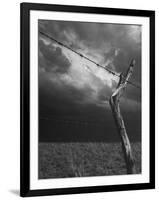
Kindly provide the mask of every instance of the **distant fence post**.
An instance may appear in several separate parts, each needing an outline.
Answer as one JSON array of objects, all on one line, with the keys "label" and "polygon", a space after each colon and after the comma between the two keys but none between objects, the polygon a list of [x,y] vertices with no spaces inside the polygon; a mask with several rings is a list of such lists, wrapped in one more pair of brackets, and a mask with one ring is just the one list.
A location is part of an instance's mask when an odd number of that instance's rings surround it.
[{"label": "distant fence post", "polygon": [[122,73],[120,76],[120,79],[117,87],[115,91],[110,98],[109,102],[111,107],[115,122],[121,139],[122,145],[122,147],[126,164],[127,172],[127,174],[135,174],[136,172],[135,164],[134,161],[133,157],[130,143],[126,130],[123,118],[120,111],[120,107],[119,102],[120,104],[120,98],[123,92],[126,87],[127,83],[129,79],[132,74],[134,65],[135,65],[135,60],[133,59],[130,64],[130,66],[129,66],[125,76],[124,77]]}]

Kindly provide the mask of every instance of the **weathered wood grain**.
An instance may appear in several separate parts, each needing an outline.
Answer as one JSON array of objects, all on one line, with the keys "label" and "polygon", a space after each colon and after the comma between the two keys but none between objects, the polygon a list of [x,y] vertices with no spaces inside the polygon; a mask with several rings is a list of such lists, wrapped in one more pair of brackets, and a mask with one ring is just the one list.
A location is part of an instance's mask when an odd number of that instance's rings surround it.
[{"label": "weathered wood grain", "polygon": [[131,76],[133,72],[133,68],[135,64],[135,60],[133,59],[131,62],[125,75],[121,74],[120,77],[120,79],[117,87],[115,91],[110,98],[110,100],[109,100],[112,111],[116,126],[120,136],[122,144],[122,147],[126,164],[127,170],[127,174],[135,174],[136,172],[135,164],[134,161],[132,153],[131,145],[129,140],[124,122],[120,109],[120,98],[123,93],[123,92],[126,87],[128,82],[127,82]]}]

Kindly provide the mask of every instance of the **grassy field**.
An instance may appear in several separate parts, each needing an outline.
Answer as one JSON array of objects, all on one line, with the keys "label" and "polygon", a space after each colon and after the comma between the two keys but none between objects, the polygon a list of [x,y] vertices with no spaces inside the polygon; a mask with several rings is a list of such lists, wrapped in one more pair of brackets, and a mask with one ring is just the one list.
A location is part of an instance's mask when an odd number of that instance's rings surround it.
[{"label": "grassy field", "polygon": [[[39,143],[39,179],[52,178],[77,177],[97,176],[112,175],[117,175],[126,174],[126,168],[124,160],[120,143]],[[141,143],[137,142],[132,143],[132,147],[135,163],[137,169],[137,173],[141,173]]]}]

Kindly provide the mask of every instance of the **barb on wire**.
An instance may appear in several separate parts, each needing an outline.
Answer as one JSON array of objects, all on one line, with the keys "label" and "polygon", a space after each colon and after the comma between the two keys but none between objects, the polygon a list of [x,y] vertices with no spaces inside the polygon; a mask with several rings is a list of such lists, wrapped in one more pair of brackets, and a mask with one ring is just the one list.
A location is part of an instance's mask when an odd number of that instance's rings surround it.
[{"label": "barb on wire", "polygon": [[[60,42],[47,34],[41,31],[39,31],[40,34],[46,37],[55,42],[61,46],[66,47],[64,48],[68,49],[78,55],[82,58],[83,58],[96,65],[96,66],[101,68],[105,70],[109,73],[115,76],[120,77],[120,75],[115,72],[111,70],[106,66],[103,66],[87,57],[84,55],[78,52],[66,45],[61,42]],[[130,84],[135,87],[139,89],[141,89],[141,87],[135,83],[131,82],[132,81],[127,81],[128,84]]]}]

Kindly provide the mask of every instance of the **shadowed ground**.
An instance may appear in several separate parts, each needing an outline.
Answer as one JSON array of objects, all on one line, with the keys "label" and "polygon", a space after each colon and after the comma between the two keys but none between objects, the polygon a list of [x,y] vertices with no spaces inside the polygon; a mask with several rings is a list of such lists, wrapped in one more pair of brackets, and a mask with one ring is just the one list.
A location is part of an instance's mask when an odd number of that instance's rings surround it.
[{"label": "shadowed ground", "polygon": [[[113,175],[119,175],[126,174],[126,168],[120,143],[103,143],[100,142],[96,143],[39,143],[39,179],[52,178],[78,177],[98,176]],[[132,149],[135,161],[135,164],[137,169],[137,173],[141,173],[141,142],[132,143]]]}]

